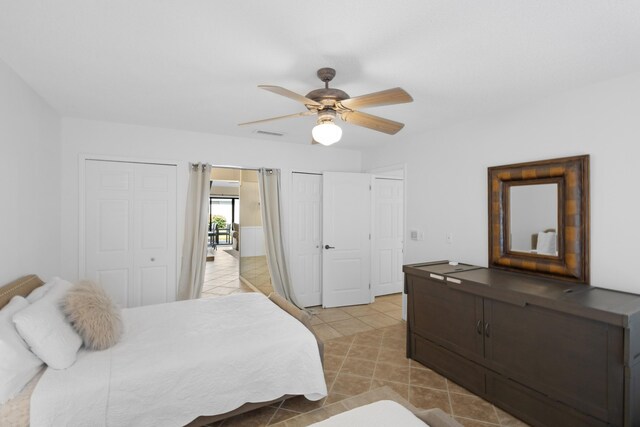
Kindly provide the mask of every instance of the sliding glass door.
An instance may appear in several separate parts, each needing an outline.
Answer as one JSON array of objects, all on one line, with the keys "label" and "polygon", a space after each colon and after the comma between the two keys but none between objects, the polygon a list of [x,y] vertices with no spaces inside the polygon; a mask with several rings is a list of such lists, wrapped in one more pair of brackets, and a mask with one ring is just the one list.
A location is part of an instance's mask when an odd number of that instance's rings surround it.
[{"label": "sliding glass door", "polygon": [[209,204],[209,225],[210,245],[228,245],[232,244],[232,238],[233,224],[238,222],[239,214],[239,199],[236,197],[210,197]]}]

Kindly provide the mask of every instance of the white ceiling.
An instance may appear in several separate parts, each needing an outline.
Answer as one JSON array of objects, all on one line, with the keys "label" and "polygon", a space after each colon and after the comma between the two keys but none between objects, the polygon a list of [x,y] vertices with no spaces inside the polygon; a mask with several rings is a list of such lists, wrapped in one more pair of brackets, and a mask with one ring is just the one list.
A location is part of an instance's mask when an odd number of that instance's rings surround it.
[{"label": "white ceiling", "polygon": [[[326,0],[317,2],[294,0],[195,1],[123,0],[0,0],[0,56],[62,115],[309,144],[313,117],[290,119],[252,127],[237,127],[237,123],[304,111],[303,105],[257,88],[258,84],[279,85],[302,94],[323,85],[314,74],[319,67],[330,66],[338,70],[332,85],[354,96],[400,86],[415,98],[412,104],[371,108],[367,112],[407,123],[395,137],[345,124],[341,147],[358,148],[387,143],[440,126],[521,104],[590,83],[640,71],[640,1],[615,0],[567,0],[545,1],[519,0],[401,0]],[[256,129],[286,133],[281,138],[253,134]]]}]

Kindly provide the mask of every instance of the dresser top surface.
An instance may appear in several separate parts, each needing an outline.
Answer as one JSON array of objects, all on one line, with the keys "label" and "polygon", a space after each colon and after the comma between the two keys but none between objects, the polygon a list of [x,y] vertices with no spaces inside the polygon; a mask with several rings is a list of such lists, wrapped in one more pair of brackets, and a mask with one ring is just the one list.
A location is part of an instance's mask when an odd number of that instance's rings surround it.
[{"label": "dresser top surface", "polygon": [[633,317],[640,319],[640,295],[628,293],[581,284],[570,283],[536,277],[523,274],[462,264],[464,271],[454,271],[446,260],[435,263],[404,265],[405,273],[430,278],[432,274],[444,276],[443,281],[452,288],[486,297],[522,305],[532,304],[552,308],[563,308],[585,316],[610,323],[625,324]]}]

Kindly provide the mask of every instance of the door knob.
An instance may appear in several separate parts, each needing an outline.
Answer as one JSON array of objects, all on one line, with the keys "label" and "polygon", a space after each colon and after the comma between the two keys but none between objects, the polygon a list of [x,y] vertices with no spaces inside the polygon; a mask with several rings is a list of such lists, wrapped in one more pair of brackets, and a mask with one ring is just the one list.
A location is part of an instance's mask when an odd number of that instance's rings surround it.
[{"label": "door knob", "polygon": [[336,247],[331,246],[327,244],[327,245],[324,246],[324,248],[328,250],[329,249],[333,249]]}]

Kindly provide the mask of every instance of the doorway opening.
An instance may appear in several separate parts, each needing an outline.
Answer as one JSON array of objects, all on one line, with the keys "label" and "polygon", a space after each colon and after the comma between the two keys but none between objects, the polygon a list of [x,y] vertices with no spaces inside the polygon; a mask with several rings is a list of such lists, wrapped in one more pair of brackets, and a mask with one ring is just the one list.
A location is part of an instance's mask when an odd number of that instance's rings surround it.
[{"label": "doorway opening", "polygon": [[240,214],[242,209],[240,199],[240,189],[243,169],[213,167],[211,171],[209,205],[209,221],[207,229],[208,236],[207,243],[207,260],[201,298],[211,298],[233,294],[254,291],[240,280],[240,263],[239,259],[240,233]]},{"label": "doorway opening", "polygon": [[211,173],[209,207],[208,245],[206,269],[201,298],[210,298],[238,293],[258,291],[268,295],[273,291],[269,270],[267,266],[261,215],[257,171],[253,169],[213,167]]}]

